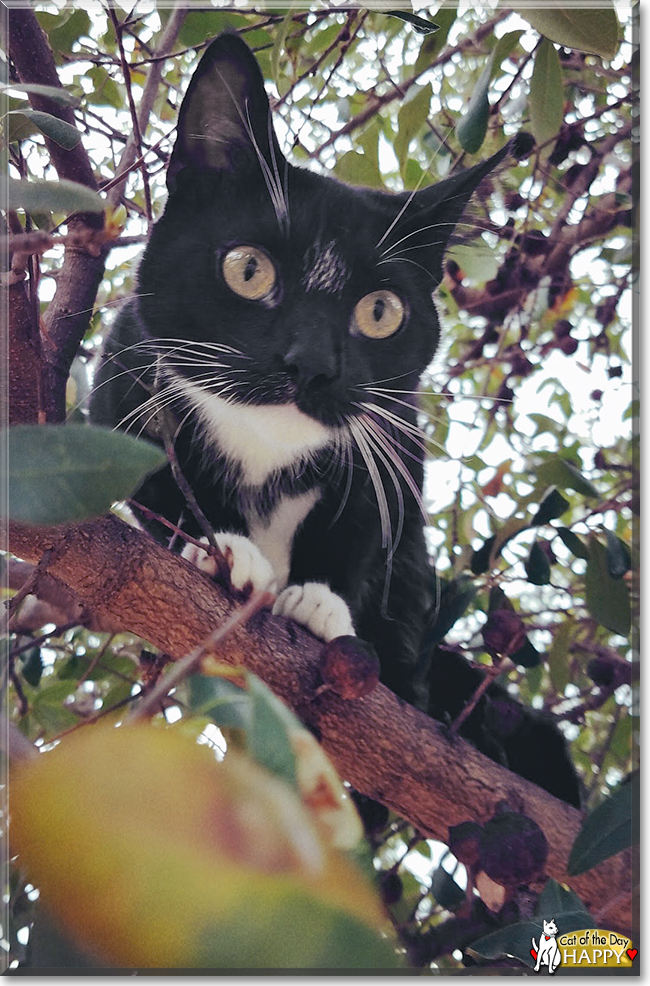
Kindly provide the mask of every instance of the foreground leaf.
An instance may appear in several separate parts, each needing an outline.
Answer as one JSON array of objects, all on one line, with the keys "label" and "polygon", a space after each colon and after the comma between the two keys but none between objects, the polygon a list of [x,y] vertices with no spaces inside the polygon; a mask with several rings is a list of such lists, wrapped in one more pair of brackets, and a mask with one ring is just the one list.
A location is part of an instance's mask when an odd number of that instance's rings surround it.
[{"label": "foreground leaf", "polygon": [[75,107],[79,106],[81,102],[80,98],[74,95],[65,89],[59,87],[33,83],[26,84],[13,82],[0,86],[0,90],[12,90],[40,95],[52,100],[60,104]]},{"label": "foreground leaf", "polygon": [[507,4],[514,10],[536,30],[550,40],[565,47],[598,54],[605,58],[613,58],[618,48],[619,25],[613,5],[609,3],[601,9],[573,7],[557,7],[545,6],[540,3],[532,7]]},{"label": "foreground leaf", "polygon": [[81,140],[81,133],[73,126],[53,115],[45,112],[25,108],[18,110],[13,110],[7,115],[19,115],[31,120],[39,130],[63,148],[69,150],[75,147]]},{"label": "foreground leaf", "polygon": [[230,750],[223,764],[216,762],[210,750],[171,730],[145,726],[83,730],[66,737],[55,749],[14,766],[12,773],[12,851],[18,853],[21,867],[40,889],[40,901],[53,920],[81,948],[111,966],[154,968],[383,968],[397,965],[391,946],[379,936],[386,924],[376,896],[352,864],[323,845],[304,808],[290,787]]},{"label": "foreground leaf", "polygon": [[66,523],[104,514],[115,501],[127,498],[147,474],[165,463],[166,457],[162,451],[149,443],[109,429],[79,425],[20,425],[9,429],[8,512],[10,519],[27,523],[45,525]]},{"label": "foreground leaf", "polygon": [[557,134],[563,121],[564,95],[562,76],[558,53],[551,41],[544,37],[535,54],[534,67],[530,85],[529,102],[531,128],[538,144],[544,144]]},{"label": "foreground leaf", "polygon": [[10,207],[22,209],[31,213],[39,213],[53,211],[65,213],[80,212],[102,212],[105,207],[104,201],[98,193],[84,185],[68,180],[51,181],[43,180],[33,180],[27,181],[0,177],[0,195],[8,200]]},{"label": "foreground leaf", "polygon": [[636,771],[630,780],[619,785],[609,797],[587,816],[571,850],[567,871],[571,876],[583,873],[631,845],[633,841],[633,813],[635,804],[638,812],[639,800],[639,775]]},{"label": "foreground leaf", "polygon": [[597,621],[608,629],[623,636],[628,636],[631,623],[631,607],[628,587],[623,580],[614,578],[610,573],[606,548],[591,534],[589,542],[590,554],[585,575],[585,586],[587,606],[591,614]]}]

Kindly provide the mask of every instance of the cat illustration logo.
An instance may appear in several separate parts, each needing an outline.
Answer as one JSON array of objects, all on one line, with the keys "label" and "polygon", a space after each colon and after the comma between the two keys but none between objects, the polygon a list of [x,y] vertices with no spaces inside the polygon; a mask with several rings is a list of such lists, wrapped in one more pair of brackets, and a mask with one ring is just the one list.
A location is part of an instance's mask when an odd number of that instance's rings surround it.
[{"label": "cat illustration logo", "polygon": [[534,972],[540,972],[542,966],[546,965],[551,975],[562,963],[563,971],[570,968],[610,968],[631,968],[638,952],[629,938],[616,932],[592,928],[560,934],[553,918],[548,921],[543,920],[543,932],[540,936],[539,946],[533,936],[530,952],[535,962]]},{"label": "cat illustration logo", "polygon": [[560,965],[562,959],[556,938],[558,931],[555,921],[552,919],[548,922],[543,920],[543,933],[540,937],[539,947],[534,937],[532,939],[532,943],[531,954],[536,962],[534,971],[539,972],[542,965],[546,965],[550,974],[554,973],[556,968]]}]

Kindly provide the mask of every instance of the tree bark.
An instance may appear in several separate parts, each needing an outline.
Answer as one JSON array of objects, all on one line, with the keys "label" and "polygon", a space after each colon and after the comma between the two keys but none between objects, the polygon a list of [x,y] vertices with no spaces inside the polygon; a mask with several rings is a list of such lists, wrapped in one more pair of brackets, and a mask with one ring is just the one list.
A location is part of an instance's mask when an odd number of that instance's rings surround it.
[{"label": "tree bark", "polygon": [[[105,266],[106,248],[97,256],[73,247],[67,247],[64,262],[57,278],[56,294],[43,316],[42,327],[42,408],[47,421],[60,422],[66,419],[65,389],[71,365],[88,326]],[[25,84],[34,83],[61,88],[53,54],[47,38],[31,8],[12,8],[7,21],[7,47],[20,81]],[[60,179],[72,180],[96,190],[97,184],[89,157],[81,141],[73,149],[65,149],[46,136],[45,143]],[[74,126],[75,122],[73,109],[39,94],[29,93],[29,100],[34,109],[49,113]],[[70,230],[81,227],[102,228],[104,221],[103,213],[73,216],[68,223]],[[39,331],[39,326],[33,326],[31,331]]]},{"label": "tree bark", "polygon": [[[579,877],[567,877],[566,869],[569,852],[581,824],[581,812],[493,762],[460,738],[449,742],[438,723],[405,703],[381,685],[365,698],[347,702],[329,691],[314,699],[322,644],[297,624],[262,612],[232,635],[219,653],[220,660],[244,665],[264,680],[314,732],[342,776],[361,792],[390,807],[428,836],[447,842],[449,827],[466,820],[487,821],[500,799],[516,804],[544,830],[550,846],[547,873],[574,888],[589,908],[603,915],[606,925],[627,934],[631,929],[631,875],[629,852],[624,852]],[[9,524],[10,550],[27,561],[37,562],[46,550],[55,549],[46,574],[77,594],[96,629],[136,633],[177,660],[206,638],[234,607],[227,594],[183,559],[160,546],[148,536],[110,515],[77,527],[34,528],[19,524]],[[603,907],[610,899],[613,907],[604,915]]]}]

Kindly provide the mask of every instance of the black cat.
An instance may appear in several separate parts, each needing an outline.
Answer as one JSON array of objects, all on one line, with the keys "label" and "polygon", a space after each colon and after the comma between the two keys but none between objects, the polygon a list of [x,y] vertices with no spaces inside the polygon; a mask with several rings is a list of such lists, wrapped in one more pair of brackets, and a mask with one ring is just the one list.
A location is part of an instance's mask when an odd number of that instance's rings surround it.
[{"label": "black cat", "polygon": [[[275,611],[297,619],[325,639],[353,631],[376,645],[384,683],[405,699],[426,708],[426,672],[419,667],[418,653],[430,578],[420,506],[423,477],[423,448],[417,427],[415,390],[438,345],[439,325],[432,293],[441,279],[444,248],[474,188],[507,153],[506,148],[485,162],[409,196],[348,187],[333,179],[293,167],[283,157],[274,132],[262,77],[252,53],[236,35],[224,34],[208,46],[180,109],[177,138],[168,169],[169,200],[141,261],[137,299],[125,307],[109,339],[90,413],[95,422],[142,428],[160,406],[172,407],[179,427],[175,448],[183,470],[222,547],[232,551],[234,584],[274,585],[279,594]],[[138,501],[197,534],[198,529],[168,469],[147,481],[137,494]],[[212,559],[194,549],[186,553],[208,571],[215,569]]]},{"label": "black cat", "polygon": [[[193,77],[180,110],[177,138],[168,169],[169,196],[164,215],[155,226],[139,270],[137,298],[123,309],[108,340],[90,411],[94,422],[147,431],[161,407],[173,413],[176,454],[185,477],[231,563],[233,586],[271,587],[279,593],[274,611],[299,620],[324,640],[355,632],[377,648],[383,682],[401,697],[441,718],[474,690],[462,668],[448,682],[433,669],[434,694],[429,702],[430,654],[419,653],[423,628],[430,606],[431,571],[423,538],[422,496],[424,448],[417,426],[416,393],[421,375],[431,361],[440,336],[433,293],[441,279],[444,249],[474,189],[508,152],[507,146],[483,163],[410,195],[347,187],[334,179],[292,167],[279,150],[260,70],[249,48],[234,34],[224,34],[211,43]],[[168,467],[147,480],[137,493],[137,501],[196,535],[201,531]],[[209,574],[216,574],[214,559],[192,546],[183,553]],[[495,755],[482,727],[471,737],[489,755]]]}]

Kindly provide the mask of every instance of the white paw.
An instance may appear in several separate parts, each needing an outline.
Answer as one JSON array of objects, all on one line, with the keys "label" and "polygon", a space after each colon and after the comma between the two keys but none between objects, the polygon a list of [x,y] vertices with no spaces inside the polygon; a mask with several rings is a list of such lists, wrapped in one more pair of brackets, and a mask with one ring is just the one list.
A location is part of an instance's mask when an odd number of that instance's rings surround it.
[{"label": "white paw", "polygon": [[[228,532],[217,532],[214,537],[225,558],[230,570],[231,583],[234,589],[241,590],[250,585],[254,591],[265,591],[274,592],[276,587],[275,574],[272,567],[253,542],[244,536]],[[181,554],[201,571],[213,577],[217,574],[217,563],[214,557],[198,546],[188,543]],[[207,544],[207,537],[200,540]]]},{"label": "white paw", "polygon": [[351,615],[347,605],[341,597],[335,594],[325,584],[309,582],[302,585],[291,585],[279,594],[273,608],[273,614],[291,618],[307,627],[316,636],[327,642],[341,635],[355,635]]}]

